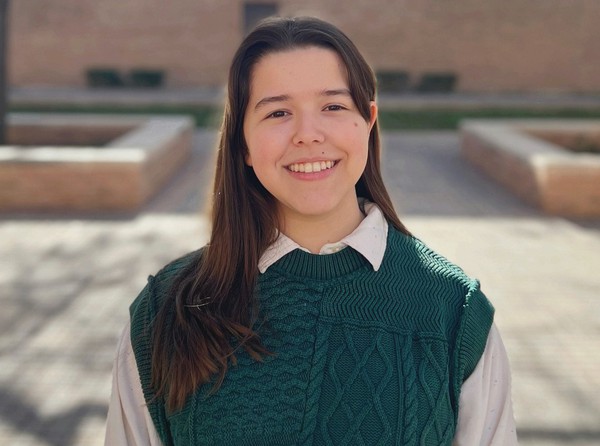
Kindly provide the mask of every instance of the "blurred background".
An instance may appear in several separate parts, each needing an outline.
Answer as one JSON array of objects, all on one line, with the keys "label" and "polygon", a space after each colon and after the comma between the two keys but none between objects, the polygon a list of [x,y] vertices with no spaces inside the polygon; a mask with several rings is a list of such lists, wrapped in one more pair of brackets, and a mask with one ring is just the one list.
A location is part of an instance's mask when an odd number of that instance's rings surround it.
[{"label": "blurred background", "polygon": [[[273,15],[314,15],[338,25],[358,46],[376,72],[384,146],[384,175],[400,216],[413,233],[478,279],[497,310],[496,320],[507,348],[513,371],[513,400],[521,445],[598,445],[600,441],[600,104],[600,2],[593,0],[458,0],[454,2],[393,0],[302,1],[178,0],[0,0],[0,367],[0,445],[102,445],[116,342],[128,317],[128,306],[151,275],[168,261],[205,243],[208,227],[204,210],[211,185],[213,156],[222,110],[228,65],[241,39],[260,19]],[[511,123],[492,138],[468,132],[465,122]],[[553,171],[536,172],[530,153],[553,156]],[[554,189],[545,192],[543,179],[552,175]],[[534,120],[541,130],[523,132]]]}]

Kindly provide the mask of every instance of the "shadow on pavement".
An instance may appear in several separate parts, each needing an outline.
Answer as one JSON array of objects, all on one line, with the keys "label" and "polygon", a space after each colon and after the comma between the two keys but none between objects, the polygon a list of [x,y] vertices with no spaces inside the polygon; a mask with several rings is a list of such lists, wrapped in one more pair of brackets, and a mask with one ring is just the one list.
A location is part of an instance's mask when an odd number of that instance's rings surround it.
[{"label": "shadow on pavement", "polygon": [[107,409],[105,405],[87,403],[71,406],[67,411],[54,415],[46,417],[41,416],[35,407],[5,388],[0,388],[0,418],[17,431],[24,432],[39,439],[42,443],[54,446],[63,446],[73,444],[77,433],[83,422],[90,418],[105,419]]}]

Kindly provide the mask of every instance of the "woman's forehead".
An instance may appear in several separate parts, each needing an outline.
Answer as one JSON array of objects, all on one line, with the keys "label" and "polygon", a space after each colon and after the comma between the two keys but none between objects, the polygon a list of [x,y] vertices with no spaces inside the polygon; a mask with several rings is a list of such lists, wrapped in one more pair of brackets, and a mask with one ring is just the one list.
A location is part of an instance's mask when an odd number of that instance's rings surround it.
[{"label": "woman's forehead", "polygon": [[269,53],[263,56],[253,67],[250,73],[250,96],[267,95],[271,96],[287,94],[294,92],[312,92],[316,94],[328,90],[335,90],[348,89],[347,73],[343,62],[339,55],[333,50],[314,46],[310,46]]}]

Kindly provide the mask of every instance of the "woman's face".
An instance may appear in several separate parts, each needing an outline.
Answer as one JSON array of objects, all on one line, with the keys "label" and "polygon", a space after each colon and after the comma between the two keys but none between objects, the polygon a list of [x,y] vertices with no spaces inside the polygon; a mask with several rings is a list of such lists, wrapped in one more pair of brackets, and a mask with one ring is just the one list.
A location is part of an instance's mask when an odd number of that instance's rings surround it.
[{"label": "woman's face", "polygon": [[244,134],[248,149],[245,162],[253,168],[257,177],[263,185],[276,199],[279,212],[284,224],[287,218],[319,218],[326,217],[343,218],[356,209],[355,185],[363,173],[367,160],[369,135],[377,115],[375,102],[370,104],[371,117],[368,122],[362,117],[351,97],[343,63],[334,51],[318,47],[307,47],[287,51],[271,53],[260,59],[251,72],[250,96],[244,119]]}]

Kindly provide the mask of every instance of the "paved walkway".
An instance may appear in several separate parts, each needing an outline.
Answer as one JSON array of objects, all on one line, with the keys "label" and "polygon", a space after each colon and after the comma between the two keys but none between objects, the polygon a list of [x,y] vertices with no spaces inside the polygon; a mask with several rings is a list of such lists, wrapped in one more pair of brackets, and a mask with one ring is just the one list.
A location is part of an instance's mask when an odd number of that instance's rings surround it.
[{"label": "paved walkway", "polygon": [[[394,199],[405,222],[413,232],[480,280],[497,309],[497,321],[508,349],[514,375],[514,403],[522,445],[598,445],[600,439],[600,222],[580,223],[546,217],[527,207],[464,163],[459,156],[457,134],[450,132],[434,133],[386,133],[385,174]],[[63,216],[26,216],[0,219],[0,445],[102,445],[110,377],[116,340],[127,318],[127,307],[144,284],[146,277],[174,257],[200,246],[206,239],[207,222],[199,212],[210,177],[214,133],[198,131],[193,158],[173,183],[138,215],[130,218],[67,218]]]}]

